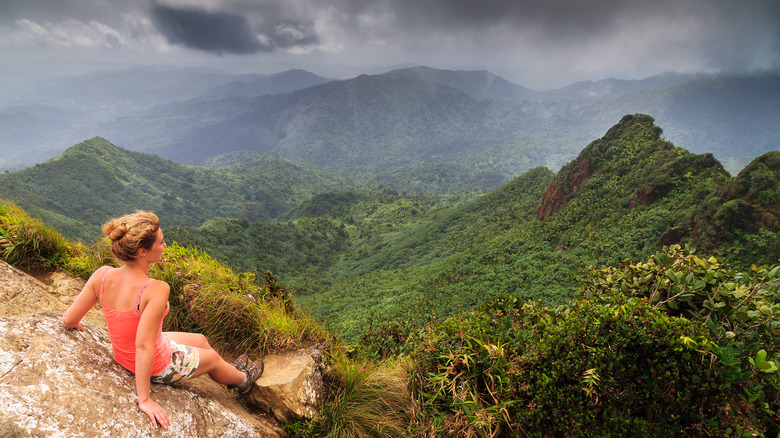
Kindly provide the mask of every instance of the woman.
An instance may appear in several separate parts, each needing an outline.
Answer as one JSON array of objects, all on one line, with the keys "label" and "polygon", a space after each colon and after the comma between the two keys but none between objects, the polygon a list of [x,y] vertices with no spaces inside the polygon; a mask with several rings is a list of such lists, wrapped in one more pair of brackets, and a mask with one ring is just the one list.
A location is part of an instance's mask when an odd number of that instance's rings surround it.
[{"label": "woman", "polygon": [[112,253],[121,264],[119,268],[104,266],[94,272],[79,295],[61,319],[65,326],[84,331],[80,321],[99,300],[103,309],[116,361],[135,375],[139,409],[148,415],[155,429],[158,424],[167,429],[171,423],[161,406],[150,398],[150,382],[171,384],[207,373],[215,381],[236,389],[246,394],[263,371],[263,362],[259,358],[249,365],[247,355],[242,355],[231,364],[226,362],[213,350],[204,336],[196,333],[162,332],[163,320],[169,309],[168,299],[170,291],[168,283],[148,278],[148,266],[159,261],[166,246],[158,218],[153,212],[138,211],[109,221],[103,226],[102,233],[110,238]]}]

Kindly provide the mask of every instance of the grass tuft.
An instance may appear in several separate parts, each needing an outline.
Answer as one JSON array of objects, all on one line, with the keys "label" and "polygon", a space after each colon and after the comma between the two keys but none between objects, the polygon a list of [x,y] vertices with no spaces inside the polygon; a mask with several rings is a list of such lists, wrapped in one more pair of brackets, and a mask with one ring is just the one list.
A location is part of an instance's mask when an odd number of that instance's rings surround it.
[{"label": "grass tuft", "polygon": [[415,405],[408,390],[408,365],[405,360],[396,360],[379,363],[362,360],[353,361],[341,356],[335,358],[332,370],[331,397],[323,406],[320,417],[312,425],[314,436],[322,436],[332,438],[397,437],[408,436],[415,410]]}]

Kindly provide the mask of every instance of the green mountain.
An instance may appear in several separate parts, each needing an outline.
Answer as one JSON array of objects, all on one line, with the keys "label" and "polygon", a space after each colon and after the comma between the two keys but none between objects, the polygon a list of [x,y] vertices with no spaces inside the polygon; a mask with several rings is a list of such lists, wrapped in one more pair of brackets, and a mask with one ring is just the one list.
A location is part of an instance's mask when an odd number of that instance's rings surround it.
[{"label": "green mountain", "polygon": [[241,98],[237,96],[186,101],[112,122],[102,135],[126,147],[156,153],[176,161],[199,164],[213,156],[237,150],[270,151],[353,178],[357,182],[379,182],[407,192],[414,189],[402,182],[415,179],[423,190],[442,190],[435,182],[429,187],[417,175],[439,165],[450,166],[474,180],[500,180],[502,184],[537,165],[557,169],[576,157],[583,144],[602,134],[624,114],[653,114],[664,128],[668,139],[696,153],[713,153],[734,174],[757,156],[778,147],[774,141],[780,134],[776,117],[780,108],[780,76],[718,77],[663,75],[640,81],[609,80],[576,84],[560,90],[534,92],[507,82],[487,72],[446,71],[417,67],[372,76],[363,75],[346,81],[335,81],[282,95]]},{"label": "green mountain", "polygon": [[[586,140],[593,137],[584,123],[570,119],[562,130],[548,115],[549,109],[534,103],[479,99],[450,86],[413,77],[362,76],[350,80],[330,83],[283,95],[258,97],[250,102],[233,97],[208,101],[208,105],[225,108],[222,120],[213,119],[207,114],[201,115],[197,108],[205,105],[201,100],[181,104],[114,123],[106,136],[119,144],[140,148],[177,161],[198,164],[213,156],[240,150],[275,151],[296,160],[333,171],[359,182],[392,182],[410,179],[437,166],[449,166],[468,179],[499,183],[488,188],[494,189],[518,174],[537,166],[558,167],[576,152]],[[395,186],[397,190],[410,191],[413,187]]]},{"label": "green mountain", "polygon": [[[449,203],[445,197],[400,195],[390,190],[365,193],[352,189],[347,192],[318,195],[291,212],[285,233],[285,224],[210,223],[199,229],[178,229],[167,233],[181,242],[219,253],[222,259],[248,270],[281,272],[283,280],[298,289],[296,301],[348,339],[355,339],[372,323],[402,319],[421,320],[446,316],[476,306],[488,298],[508,294],[551,302],[566,301],[576,291],[576,276],[589,265],[619,265],[624,259],[639,260],[656,252],[663,245],[690,244],[704,253],[719,254],[736,263],[776,263],[780,254],[777,214],[780,174],[775,151],[760,157],[734,179],[711,154],[695,155],[664,140],[660,129],[648,115],[625,116],[601,138],[593,142],[555,175],[546,168],[534,168],[500,189],[470,201]],[[213,242],[227,230],[240,232],[240,237],[227,242]],[[318,221],[311,236],[301,232],[299,226]],[[240,254],[254,248],[253,257],[230,258],[227,254]]]},{"label": "green mountain", "polygon": [[712,154],[695,155],[666,141],[652,117],[639,114],[626,116],[555,174],[546,167],[535,167],[495,191],[479,196],[477,191],[457,194],[399,192],[387,186],[348,186],[341,178],[273,154],[239,152],[223,155],[209,161],[214,168],[183,165],[157,156],[124,150],[97,138],[73,147],[55,159],[27,169],[0,175],[0,191],[20,203],[35,206],[39,215],[67,233],[97,225],[130,207],[157,210],[166,226],[166,237],[182,244],[195,246],[244,271],[272,272],[296,290],[296,301],[346,339],[357,339],[370,325],[398,319],[416,321],[443,317],[478,305],[489,298],[509,294],[556,303],[569,299],[576,290],[576,278],[586,266],[613,265],[646,258],[663,246],[677,243],[695,246],[704,254],[715,254],[741,267],[754,263],[776,263],[780,252],[780,151],[761,155],[733,178]]},{"label": "green mountain", "polygon": [[[164,224],[198,226],[215,217],[228,217],[257,221],[269,221],[287,212],[305,200],[322,191],[337,190],[346,187],[343,179],[272,153],[256,155],[229,168],[216,169],[183,165],[154,155],[130,151],[115,146],[100,138],[93,138],[70,148],[60,155],[46,162],[22,170],[0,174],[0,193],[54,223],[62,222],[54,216],[66,217],[88,227],[88,232],[75,235],[67,231],[63,232],[71,237],[88,238],[109,217],[125,213],[130,209],[146,209],[156,211]],[[67,227],[72,229],[76,225],[71,223]]]},{"label": "green mountain", "polygon": [[187,164],[202,164],[210,158],[234,151],[277,152],[298,161],[328,169],[357,182],[388,184],[399,191],[458,191],[463,180],[432,181],[429,187],[421,174],[446,166],[480,184],[499,182],[483,189],[494,189],[537,165],[557,169],[576,157],[582,145],[602,134],[624,114],[651,113],[664,128],[668,139],[695,153],[713,153],[733,175],[758,155],[777,149],[780,75],[733,77],[665,74],[634,81],[611,79],[581,82],[556,90],[532,91],[485,71],[448,71],[416,66],[373,76],[363,75],[346,81],[330,81],[300,70],[268,75],[234,75],[213,71],[162,68],[109,72],[59,80],[37,88],[26,83],[20,90],[0,103],[0,168],[13,169],[51,156],[86,137],[100,136],[126,149],[157,154]]}]

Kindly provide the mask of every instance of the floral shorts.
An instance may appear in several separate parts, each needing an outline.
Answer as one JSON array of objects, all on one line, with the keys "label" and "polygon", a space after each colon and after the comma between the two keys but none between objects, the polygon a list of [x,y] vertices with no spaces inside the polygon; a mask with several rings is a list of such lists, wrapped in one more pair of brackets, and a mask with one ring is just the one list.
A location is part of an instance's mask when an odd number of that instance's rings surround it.
[{"label": "floral shorts", "polygon": [[151,376],[151,383],[172,384],[188,379],[196,370],[199,364],[199,351],[194,347],[178,344],[166,337],[172,349],[171,362],[164,370],[157,374]]}]

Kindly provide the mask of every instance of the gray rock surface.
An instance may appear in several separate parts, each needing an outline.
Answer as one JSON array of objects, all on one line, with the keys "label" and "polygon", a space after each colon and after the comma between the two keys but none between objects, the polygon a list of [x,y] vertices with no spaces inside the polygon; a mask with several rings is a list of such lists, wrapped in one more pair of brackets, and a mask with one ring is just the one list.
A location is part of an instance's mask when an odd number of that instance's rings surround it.
[{"label": "gray rock surface", "polygon": [[172,424],[168,431],[154,430],[147,416],[137,409],[134,377],[112,360],[107,332],[88,323],[84,332],[66,329],[61,322],[59,313],[43,312],[0,319],[0,404],[3,408],[3,424],[11,430],[15,428],[29,435],[73,437],[82,436],[107,436],[246,437],[283,435],[274,424],[261,421],[244,410],[239,403],[231,398],[226,389],[223,397],[217,398],[189,382],[178,388],[164,385],[152,385],[152,397],[165,408]]}]

